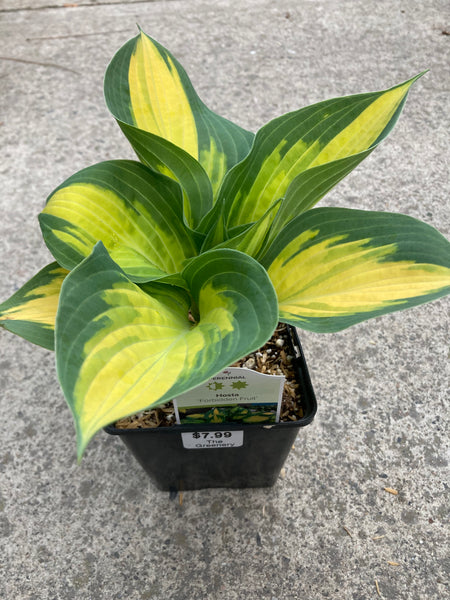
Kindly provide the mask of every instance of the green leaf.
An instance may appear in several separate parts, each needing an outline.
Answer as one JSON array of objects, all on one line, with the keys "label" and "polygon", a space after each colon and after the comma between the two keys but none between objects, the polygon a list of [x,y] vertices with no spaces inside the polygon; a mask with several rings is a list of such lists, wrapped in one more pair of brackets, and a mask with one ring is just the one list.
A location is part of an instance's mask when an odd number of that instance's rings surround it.
[{"label": "green leaf", "polygon": [[44,347],[50,350],[54,350],[54,331],[56,314],[62,282],[69,272],[62,268],[56,263],[52,263],[40,271],[11,297],[0,305],[0,326],[20,336],[33,343]]},{"label": "green leaf", "polygon": [[82,170],[68,179],[51,194],[39,219],[45,242],[55,258],[62,266],[70,270],[88,256],[97,242],[102,241],[114,259],[133,281],[146,281],[163,278],[181,271],[184,261],[198,253],[191,234],[183,222],[181,192],[178,184],[166,177],[156,173],[144,165],[133,161],[117,160],[100,163]]},{"label": "green leaf", "polygon": [[[214,197],[226,172],[248,154],[253,140],[253,134],[212,112],[198,97],[183,67],[164,47],[141,31],[139,35],[125,44],[115,55],[106,71],[104,88],[107,105],[142,160],[153,167],[176,178],[186,190],[190,205],[191,219],[188,224],[195,227],[210,207],[205,196],[196,199],[201,205],[200,211],[195,204],[195,198],[186,187],[185,173],[167,157],[170,152],[175,153],[173,146],[180,148],[200,164],[211,183]],[[198,169],[195,178],[201,180]],[[158,143],[154,136],[162,138]],[[172,147],[160,141],[167,141]],[[140,131],[138,140],[136,129]],[[191,163],[187,169],[194,168]]]},{"label": "green leaf", "polygon": [[185,291],[176,287],[170,295],[168,287],[150,283],[141,288],[132,283],[111,259],[102,244],[98,244],[91,255],[70,273],[63,286],[56,324],[56,352],[58,373],[63,390],[76,422],[80,458],[89,440],[102,427],[122,417],[161,403],[202,383],[239,358],[263,345],[270,337],[278,323],[278,308],[275,292],[265,270],[253,259],[237,251],[227,249],[213,250],[191,260],[183,273],[201,319],[194,325],[188,317],[190,305]]},{"label": "green leaf", "polygon": [[336,208],[322,208],[311,210],[290,222],[274,241],[261,261],[266,268],[277,292],[281,320],[301,328],[317,332],[335,332],[370,318],[415,306],[442,297],[450,292],[450,243],[434,228],[405,215]]},{"label": "green leaf", "polygon": [[[212,222],[211,227],[203,242],[203,244],[201,248],[201,252],[204,252],[208,250],[218,246],[222,241],[228,237],[225,226],[225,220],[223,215],[219,209],[216,214],[216,220]],[[220,208],[216,204],[214,208]]]},{"label": "green leaf", "polygon": [[[408,90],[417,77],[386,91],[343,97],[325,101],[282,116],[270,122],[257,133],[252,149],[248,156],[227,175],[218,198],[224,203],[228,228],[257,221],[276,200],[285,196],[290,185],[307,170],[335,161],[344,161],[332,168],[319,171],[312,176],[303,176],[299,185],[302,195],[295,194],[294,198],[299,202],[297,213],[292,205],[292,195],[286,200],[287,208],[282,223],[310,207],[327,191],[362,160],[392,129],[402,109]],[[329,180],[323,184],[318,179],[322,174]]]}]

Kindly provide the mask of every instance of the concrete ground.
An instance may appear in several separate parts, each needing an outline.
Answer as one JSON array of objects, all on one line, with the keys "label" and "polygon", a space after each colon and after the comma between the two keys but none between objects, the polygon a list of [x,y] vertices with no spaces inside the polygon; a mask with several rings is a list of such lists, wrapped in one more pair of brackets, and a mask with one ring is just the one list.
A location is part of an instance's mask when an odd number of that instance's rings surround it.
[{"label": "concrete ground", "polygon": [[[449,389],[449,301],[444,300],[404,313],[377,319],[334,335],[301,334],[319,404],[316,421],[302,431],[287,461],[285,476],[271,489],[237,490],[218,489],[184,493],[182,502],[156,490],[119,440],[100,433],[90,445],[81,466],[76,464],[74,428],[56,379],[53,354],[0,330],[0,537],[0,598],[7,600],[192,600],[196,599],[229,600],[440,600],[449,597],[448,393]],[[448,198],[450,16],[446,0],[245,0],[100,1],[0,0],[1,163],[0,168],[0,299],[6,298],[51,259],[41,239],[36,217],[49,193],[72,172],[102,159],[134,157],[102,100],[103,71],[115,51],[141,27],[172,50],[186,67],[201,96],[214,110],[254,130],[276,115],[333,96],[386,88],[427,68],[431,71],[415,85],[400,121],[388,140],[321,203],[404,212],[430,223],[450,236],[450,208]]]}]

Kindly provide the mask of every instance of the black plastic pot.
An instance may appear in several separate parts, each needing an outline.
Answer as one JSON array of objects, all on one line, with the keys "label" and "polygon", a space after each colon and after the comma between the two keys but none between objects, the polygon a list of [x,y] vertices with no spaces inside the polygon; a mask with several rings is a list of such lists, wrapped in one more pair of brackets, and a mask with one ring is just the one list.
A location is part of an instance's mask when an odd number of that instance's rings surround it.
[{"label": "black plastic pot", "polygon": [[[296,358],[295,363],[301,385],[301,394],[304,416],[300,420],[280,423],[274,425],[231,423],[192,425],[176,425],[168,427],[141,429],[119,429],[112,426],[104,428],[107,433],[120,436],[122,440],[149,475],[156,486],[162,490],[177,491],[217,487],[241,488],[254,487],[266,487],[274,485],[300,428],[312,423],[317,407],[315,396],[300,343],[295,328],[290,328]],[[223,447],[214,447],[219,442]]]}]

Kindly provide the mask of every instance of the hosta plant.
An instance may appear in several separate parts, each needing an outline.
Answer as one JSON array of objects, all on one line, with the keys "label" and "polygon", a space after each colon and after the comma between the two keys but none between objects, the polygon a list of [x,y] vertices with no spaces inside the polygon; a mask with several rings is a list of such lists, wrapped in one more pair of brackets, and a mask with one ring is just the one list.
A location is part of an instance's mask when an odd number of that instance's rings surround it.
[{"label": "hosta plant", "polygon": [[279,321],[316,332],[335,332],[364,320],[431,301],[450,292],[450,243],[435,229],[406,215],[314,206],[338,182],[371,153],[393,128],[415,77],[388,90],[327,100],[276,118],[254,134],[215,114],[198,97],[184,69],[166,49],[142,32],[119,49],[107,69],[104,86],[107,105],[140,160],[109,160],[78,171],[52,192],[39,218],[44,240],[55,259],[0,307],[2,327],[55,351],[58,377],[76,423],[79,457],[96,431],[120,418],[162,403],[200,384],[240,358],[262,346],[270,338]]}]

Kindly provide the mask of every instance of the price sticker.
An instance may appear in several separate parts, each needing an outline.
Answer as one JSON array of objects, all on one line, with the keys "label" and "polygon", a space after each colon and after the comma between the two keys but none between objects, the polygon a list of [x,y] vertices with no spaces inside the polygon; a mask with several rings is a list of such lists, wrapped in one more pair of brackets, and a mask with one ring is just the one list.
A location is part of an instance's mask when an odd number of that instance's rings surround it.
[{"label": "price sticker", "polygon": [[223,448],[235,448],[243,445],[243,430],[239,430],[237,431],[201,431],[181,433],[183,447],[187,449]]}]

